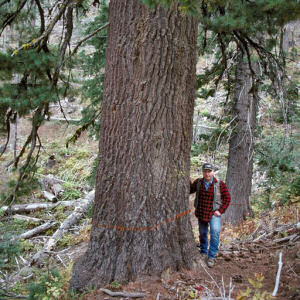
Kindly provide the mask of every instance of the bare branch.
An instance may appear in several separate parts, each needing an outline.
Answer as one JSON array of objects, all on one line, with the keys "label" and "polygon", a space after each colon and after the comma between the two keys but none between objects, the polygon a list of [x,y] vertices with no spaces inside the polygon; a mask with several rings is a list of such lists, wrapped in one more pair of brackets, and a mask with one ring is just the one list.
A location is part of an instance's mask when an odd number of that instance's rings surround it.
[{"label": "bare branch", "polygon": [[67,29],[63,43],[61,47],[60,54],[60,62],[55,71],[52,81],[52,87],[56,86],[59,76],[60,71],[63,65],[65,60],[64,61],[65,54],[67,47],[69,44],[72,36],[73,28],[73,7],[69,7],[67,11],[67,20],[66,27]]},{"label": "bare branch", "polygon": [[124,291],[120,292],[113,292],[107,289],[101,288],[100,287],[100,291],[101,291],[113,297],[117,297],[134,298],[143,298],[145,295],[145,293],[129,292]]},{"label": "bare branch", "polygon": [[76,53],[78,49],[81,45],[83,43],[95,35],[102,30],[106,28],[109,24],[110,23],[106,23],[106,24],[100,27],[92,33],[83,39],[79,42],[78,43],[72,52],[71,56],[75,54]]}]

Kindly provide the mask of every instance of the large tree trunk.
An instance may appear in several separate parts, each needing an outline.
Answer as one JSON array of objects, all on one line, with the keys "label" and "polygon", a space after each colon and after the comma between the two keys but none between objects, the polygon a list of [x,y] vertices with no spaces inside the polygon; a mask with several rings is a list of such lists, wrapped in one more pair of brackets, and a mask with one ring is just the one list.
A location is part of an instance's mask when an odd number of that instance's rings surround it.
[{"label": "large tree trunk", "polygon": [[196,53],[197,20],[180,14],[175,6],[170,11],[159,8],[150,11],[138,0],[111,0],[109,12],[109,28],[104,92],[101,121],[100,146],[93,224],[87,252],[75,263],[70,288],[80,290],[90,285],[97,286],[114,280],[121,282],[132,280],[143,274],[158,274],[169,268],[175,270],[185,267],[193,267],[196,259],[197,253],[188,213],[188,182],[194,96]]},{"label": "large tree trunk", "polygon": [[235,118],[234,127],[235,125],[229,144],[229,156],[226,182],[231,195],[232,200],[230,205],[226,212],[225,220],[233,224],[239,224],[246,215],[252,215],[252,212],[250,204],[250,198],[252,182],[253,162],[254,140],[254,134],[256,122],[257,103],[256,90],[253,84],[248,62],[243,60],[243,56],[241,55],[237,66],[235,91],[233,107],[233,114]]}]

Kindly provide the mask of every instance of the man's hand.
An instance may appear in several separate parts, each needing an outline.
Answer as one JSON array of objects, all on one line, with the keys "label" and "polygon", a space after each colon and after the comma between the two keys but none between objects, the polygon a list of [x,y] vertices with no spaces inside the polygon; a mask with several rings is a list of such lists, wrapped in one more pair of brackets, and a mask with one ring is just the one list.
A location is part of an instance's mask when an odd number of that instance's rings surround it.
[{"label": "man's hand", "polygon": [[222,214],[218,211],[220,210],[216,210],[214,213],[215,216],[220,217],[221,215]]}]

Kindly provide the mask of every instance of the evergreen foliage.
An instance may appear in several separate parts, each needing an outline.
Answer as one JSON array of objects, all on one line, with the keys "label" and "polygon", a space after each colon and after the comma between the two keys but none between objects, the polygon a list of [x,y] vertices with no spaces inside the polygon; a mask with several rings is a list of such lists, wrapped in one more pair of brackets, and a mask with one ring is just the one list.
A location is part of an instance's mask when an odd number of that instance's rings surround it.
[{"label": "evergreen foliage", "polygon": [[13,265],[15,264],[15,256],[19,254],[20,252],[20,242],[16,240],[13,240],[11,234],[7,234],[1,237],[0,248],[0,268],[3,270],[8,269]]},{"label": "evergreen foliage", "polygon": [[59,273],[58,270],[54,269],[49,269],[48,272],[42,273],[39,279],[39,282],[33,283],[29,285],[28,289],[30,293],[28,299],[34,300],[35,299],[43,299],[47,300],[56,299],[61,299],[61,295],[64,293],[63,287],[63,283],[64,285],[63,279]]},{"label": "evergreen foliage", "polygon": [[[6,201],[12,202],[16,198],[20,183],[32,169],[31,165],[37,161],[41,144],[38,134],[38,129],[51,115],[49,107],[57,102],[61,108],[60,100],[66,97],[71,97],[80,93],[72,84],[78,82],[73,69],[84,61],[84,75],[91,75],[89,82],[85,83],[83,87],[85,99],[89,99],[90,103],[85,110],[83,116],[83,127],[93,124],[99,115],[96,109],[92,111],[91,107],[96,107],[101,97],[103,74],[99,71],[104,65],[105,38],[94,39],[91,44],[98,47],[99,53],[94,53],[93,57],[82,54],[80,59],[74,55],[78,49],[71,50],[68,46],[71,42],[75,13],[78,19],[82,18],[89,7],[89,1],[78,1],[74,3],[67,1],[60,3],[35,0],[37,1],[16,1],[12,3],[4,1],[0,6],[0,17],[3,21],[0,25],[0,34],[10,25],[10,31],[17,41],[14,47],[3,48],[0,52],[0,62],[1,66],[0,77],[2,81],[0,88],[0,128],[7,133],[7,141],[0,155],[5,151],[10,135],[10,127],[17,117],[31,116],[32,130],[14,162],[14,167],[19,169],[19,176],[11,193],[6,197]],[[57,39],[50,39],[54,26],[61,20],[63,25],[62,35]],[[101,15],[89,26],[88,33],[95,29],[98,24],[103,24],[104,20]],[[27,157],[21,168],[19,164],[20,158],[26,153]],[[9,45],[13,45],[12,40],[11,36]],[[38,151],[35,150],[38,145]]]},{"label": "evergreen foliage", "polygon": [[[50,2],[41,0],[31,1],[3,1],[0,6],[0,35],[9,25],[17,35],[14,47],[0,51],[0,78],[3,82],[0,88],[0,129],[10,132],[10,125],[18,117],[32,115],[32,130],[14,164],[17,169],[21,157],[27,152],[27,158],[21,169],[11,200],[15,198],[19,182],[25,177],[33,158],[38,153],[34,150],[39,143],[38,128],[50,117],[49,106],[65,97],[80,94],[72,85],[72,81],[82,83],[81,98],[86,104],[80,126],[69,142],[75,142],[84,129],[92,128],[92,134],[98,134],[105,63],[106,31],[93,36],[95,29],[107,24],[107,1],[94,1],[82,0],[75,3],[65,0],[61,2]],[[293,100],[287,105],[291,118],[298,114],[293,111],[298,94],[292,81],[288,81],[288,88],[282,89],[283,81],[287,79],[285,72],[285,54],[280,48],[280,38],[281,30],[285,23],[298,18],[300,14],[300,8],[297,0],[262,0],[248,1],[236,0],[232,1],[226,0],[201,1],[193,0],[177,0],[181,13],[197,17],[199,21],[199,55],[214,54],[214,63],[202,74],[197,76],[197,88],[201,89],[198,95],[205,99],[215,95],[221,86],[227,93],[223,104],[225,117],[217,119],[218,129],[209,137],[210,149],[217,149],[222,139],[227,140],[227,136],[235,124],[231,122],[230,102],[234,84],[234,69],[237,62],[237,55],[240,50],[247,59],[253,78],[253,89],[257,89],[260,83],[270,79],[271,85],[265,90],[276,98],[283,92],[285,99],[290,94]],[[92,54],[83,52],[76,56],[77,46],[72,51],[69,47],[72,37],[75,13],[78,20],[99,3],[99,14],[87,27],[85,35],[92,34],[87,43],[95,48]],[[142,0],[152,9],[159,5],[171,9],[177,3],[173,0]],[[64,20],[62,34],[56,42],[51,39],[53,28],[59,20]],[[73,71],[76,66],[82,68],[82,75],[88,80],[77,79]],[[259,77],[252,67],[253,61],[259,61],[261,66]]]},{"label": "evergreen foliage", "polygon": [[[257,146],[256,156],[257,164],[259,168],[261,178],[260,183],[260,187],[267,192],[264,193],[264,198],[260,205],[263,207],[271,208],[275,203],[278,197],[274,197],[274,192],[280,195],[279,202],[282,204],[288,204],[292,201],[294,197],[299,197],[300,195],[299,185],[300,171],[298,163],[300,159],[299,148],[297,141],[294,137],[288,137],[282,132],[279,131],[270,135],[265,135]],[[273,194],[273,201],[271,198]]]},{"label": "evergreen foliage", "polygon": [[[68,142],[75,142],[83,131],[89,128],[92,135],[96,135],[98,138],[99,130],[99,125],[101,108],[101,104],[103,93],[104,72],[105,64],[106,43],[107,35],[107,31],[105,28],[98,36],[94,36],[86,43],[94,47],[94,51],[91,53],[86,53],[84,49],[79,55],[82,65],[84,80],[82,83],[81,94],[82,103],[86,104],[82,112],[82,118],[80,127]],[[92,22],[88,23],[84,34],[88,35],[108,23],[108,6],[105,1],[101,1],[101,5],[99,9],[99,13]]]}]

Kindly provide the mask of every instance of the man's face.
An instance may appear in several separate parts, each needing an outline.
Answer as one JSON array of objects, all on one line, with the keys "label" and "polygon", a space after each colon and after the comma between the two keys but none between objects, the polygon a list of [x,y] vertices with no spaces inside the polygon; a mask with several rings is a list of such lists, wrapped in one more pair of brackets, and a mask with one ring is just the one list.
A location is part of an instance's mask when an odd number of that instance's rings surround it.
[{"label": "man's face", "polygon": [[203,178],[207,181],[211,181],[212,177],[213,179],[214,174],[215,173],[211,170],[204,169],[203,172]]}]

